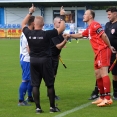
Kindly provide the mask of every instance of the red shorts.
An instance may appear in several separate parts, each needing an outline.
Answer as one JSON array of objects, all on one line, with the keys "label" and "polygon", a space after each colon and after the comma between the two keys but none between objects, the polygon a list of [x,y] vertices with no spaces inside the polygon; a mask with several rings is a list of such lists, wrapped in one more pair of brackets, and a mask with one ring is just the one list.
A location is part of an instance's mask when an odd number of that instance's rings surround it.
[{"label": "red shorts", "polygon": [[109,49],[108,47],[104,49],[99,52],[95,58],[94,65],[95,70],[96,69],[100,69],[101,67],[105,67],[110,65],[111,53],[110,47]]}]

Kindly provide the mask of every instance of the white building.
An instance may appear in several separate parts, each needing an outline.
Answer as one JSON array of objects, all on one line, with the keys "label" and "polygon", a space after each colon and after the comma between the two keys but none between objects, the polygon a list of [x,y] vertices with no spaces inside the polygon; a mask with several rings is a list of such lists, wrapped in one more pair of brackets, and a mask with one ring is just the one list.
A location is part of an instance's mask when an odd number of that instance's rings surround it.
[{"label": "white building", "polygon": [[[53,22],[53,18],[58,15],[59,15],[59,11],[61,6],[64,6],[64,9],[71,12],[72,14],[73,15],[66,16],[66,22],[68,25],[71,19],[72,18],[77,27],[84,27],[87,25],[81,20],[83,19],[83,15],[86,9],[93,9],[94,6],[99,7],[104,6],[112,6],[117,4],[117,0],[110,0],[112,1],[104,0],[96,0],[96,3],[95,0],[61,0],[57,0],[54,2],[55,0],[39,0],[39,3],[38,0],[33,0],[34,5],[37,7],[35,13],[32,15],[43,15],[44,17],[45,24],[52,24]],[[28,12],[28,8],[31,6],[32,2],[31,0],[0,0],[0,25],[11,24],[21,24],[22,21],[25,16]],[[105,10],[98,10],[98,8],[95,10],[94,10],[96,15],[95,20],[99,22],[104,25],[108,20],[107,15]]]}]

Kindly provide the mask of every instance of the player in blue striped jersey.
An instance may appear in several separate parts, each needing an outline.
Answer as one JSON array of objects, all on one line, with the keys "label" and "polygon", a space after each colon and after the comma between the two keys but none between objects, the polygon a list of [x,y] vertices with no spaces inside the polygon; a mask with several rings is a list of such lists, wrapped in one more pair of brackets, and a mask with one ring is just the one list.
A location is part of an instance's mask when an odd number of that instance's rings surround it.
[{"label": "player in blue striped jersey", "polygon": [[[27,40],[23,32],[22,33],[20,37],[20,63],[22,70],[22,80],[21,84],[19,88],[19,101],[18,106],[27,106],[29,105],[27,101],[33,102],[34,102],[32,94],[32,87],[30,81],[31,77],[30,79],[30,60],[29,51],[30,51],[29,49]],[[34,18],[36,17],[32,16],[31,17],[28,22],[28,24],[27,24],[29,29],[32,30],[34,25]],[[24,97],[27,91],[28,97],[26,100],[26,101],[24,101]]]}]

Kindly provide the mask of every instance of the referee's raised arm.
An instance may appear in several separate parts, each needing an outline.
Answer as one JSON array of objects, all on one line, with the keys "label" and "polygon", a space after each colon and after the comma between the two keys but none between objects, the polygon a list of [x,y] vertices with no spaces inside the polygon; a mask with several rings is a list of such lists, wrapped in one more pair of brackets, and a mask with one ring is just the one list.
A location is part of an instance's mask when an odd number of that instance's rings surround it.
[{"label": "referee's raised arm", "polygon": [[60,34],[64,31],[65,27],[65,12],[63,8],[63,5],[60,10],[60,15],[61,21],[60,26],[61,27],[57,28],[58,34]]},{"label": "referee's raised arm", "polygon": [[29,8],[29,12],[23,20],[21,25],[22,29],[25,27],[28,22],[28,21],[32,14],[35,10],[34,4],[33,3],[31,8]]}]

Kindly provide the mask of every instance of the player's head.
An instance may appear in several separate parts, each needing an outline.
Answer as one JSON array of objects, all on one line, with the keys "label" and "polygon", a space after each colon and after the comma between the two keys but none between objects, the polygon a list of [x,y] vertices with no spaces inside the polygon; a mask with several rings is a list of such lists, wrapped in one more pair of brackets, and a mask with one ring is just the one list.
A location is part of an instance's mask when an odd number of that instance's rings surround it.
[{"label": "player's head", "polygon": [[114,22],[117,18],[117,8],[113,6],[114,7],[111,7],[106,10],[108,19],[112,22]]},{"label": "player's head", "polygon": [[89,9],[90,10],[86,10],[83,17],[83,21],[86,22],[87,22],[94,19],[95,17],[95,12],[94,11]]},{"label": "player's head", "polygon": [[53,23],[54,23],[54,27],[57,28],[61,27],[60,26],[61,21],[60,17],[55,17]]},{"label": "player's head", "polygon": [[28,28],[29,26],[32,30],[34,26],[34,22],[35,16],[31,16],[30,19],[29,19],[27,24],[28,26]]},{"label": "player's head", "polygon": [[34,27],[37,27],[42,28],[44,25],[44,20],[42,16],[35,16],[34,25]]}]

